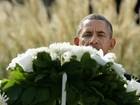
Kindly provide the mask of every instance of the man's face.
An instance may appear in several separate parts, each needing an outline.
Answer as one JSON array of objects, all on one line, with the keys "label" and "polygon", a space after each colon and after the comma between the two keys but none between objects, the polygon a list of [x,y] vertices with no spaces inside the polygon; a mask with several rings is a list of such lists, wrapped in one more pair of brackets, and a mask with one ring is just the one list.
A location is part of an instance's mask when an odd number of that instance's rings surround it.
[{"label": "man's face", "polygon": [[84,20],[83,22],[83,26],[81,31],[79,35],[77,35],[79,36],[74,38],[74,42],[75,44],[80,46],[82,45],[87,46],[91,46],[97,49],[97,50],[102,49],[104,53],[105,54],[115,46],[115,39],[111,38],[113,39],[110,38],[110,33],[109,28],[108,28],[106,23],[104,21],[100,20]]}]

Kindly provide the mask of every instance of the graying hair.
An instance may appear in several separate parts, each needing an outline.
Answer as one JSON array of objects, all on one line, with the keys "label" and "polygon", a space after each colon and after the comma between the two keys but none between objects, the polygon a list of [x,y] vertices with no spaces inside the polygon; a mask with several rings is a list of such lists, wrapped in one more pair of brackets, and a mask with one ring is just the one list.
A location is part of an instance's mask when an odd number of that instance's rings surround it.
[{"label": "graying hair", "polygon": [[88,15],[81,20],[78,27],[77,32],[77,37],[79,35],[83,27],[83,21],[86,20],[100,20],[104,21],[107,25],[109,29],[110,33],[110,38],[112,38],[113,34],[113,30],[112,25],[106,18],[101,15],[97,14],[91,14],[89,15]]}]

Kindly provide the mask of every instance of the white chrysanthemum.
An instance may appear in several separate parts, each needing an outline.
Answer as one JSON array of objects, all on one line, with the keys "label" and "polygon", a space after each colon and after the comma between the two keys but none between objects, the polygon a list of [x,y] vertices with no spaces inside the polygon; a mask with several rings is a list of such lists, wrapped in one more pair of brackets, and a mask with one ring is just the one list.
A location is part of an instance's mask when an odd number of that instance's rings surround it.
[{"label": "white chrysanthemum", "polygon": [[97,63],[103,66],[107,63],[108,60],[104,58],[104,54],[102,49],[99,50],[94,54],[91,55],[91,58],[95,60],[96,60]]},{"label": "white chrysanthemum", "polygon": [[17,57],[12,59],[11,63],[9,65],[6,69],[6,70],[11,69],[13,70],[15,68],[16,64],[20,58],[24,56],[24,54],[18,54],[18,56]]},{"label": "white chrysanthemum", "polygon": [[33,48],[31,49],[29,49],[24,53],[29,54],[34,57],[35,56],[37,55],[37,50]]},{"label": "white chrysanthemum", "polygon": [[55,52],[51,51],[50,50],[50,55],[52,60],[56,60],[58,57],[58,56]]},{"label": "white chrysanthemum", "polygon": [[50,44],[49,49],[50,47],[50,50],[57,54],[59,56],[63,54],[65,52],[71,49],[70,43],[63,42],[65,43],[56,43]]},{"label": "white chrysanthemum", "polygon": [[116,59],[116,55],[113,53],[108,53],[102,58],[109,62],[111,62],[115,60]]},{"label": "white chrysanthemum", "polygon": [[7,68],[7,70],[10,69],[14,70],[14,69],[16,65],[16,63],[20,65],[22,67],[24,71],[29,72],[33,72],[32,65],[33,57],[29,54],[20,54],[15,58],[14,58]]},{"label": "white chrysanthemum", "polygon": [[102,49],[101,49],[97,51],[97,55],[99,55],[102,59],[104,55],[104,54]]},{"label": "white chrysanthemum", "polygon": [[126,89],[127,87],[126,92],[131,92],[136,90],[136,95],[140,95],[140,83],[139,83],[136,81],[132,79],[130,82],[129,80],[127,81],[128,85],[126,85]]},{"label": "white chrysanthemum", "polygon": [[113,69],[122,77],[125,79],[124,75],[125,71],[125,70],[122,66],[122,65],[115,63],[114,60],[116,57],[114,53],[109,53],[104,56],[103,51],[100,49],[97,53],[96,55],[92,55],[92,58],[96,60],[99,64],[103,66],[108,62],[112,62],[114,64],[110,67]]},{"label": "white chrysanthemum", "polygon": [[7,105],[7,103],[6,103],[9,98],[7,98],[7,94],[6,96],[4,92],[3,94],[0,94],[0,105]]},{"label": "white chrysanthemum", "polygon": [[44,52],[42,51],[47,52],[49,53],[50,51],[51,50],[47,47],[39,47],[41,48],[37,48],[36,51],[39,52]]},{"label": "white chrysanthemum", "polygon": [[50,51],[51,50],[47,47],[38,47],[40,48],[36,48],[28,49],[25,53],[25,54],[29,54],[33,57],[35,57],[36,56],[38,52],[44,52],[42,51],[47,52],[49,53]]},{"label": "white chrysanthemum", "polygon": [[65,62],[69,62],[72,57],[72,56],[76,56],[76,58],[75,59],[80,61],[82,56],[85,52],[89,52],[91,56],[91,54],[96,54],[97,50],[96,49],[92,49],[94,48],[90,46],[79,46],[73,45],[72,47],[71,45],[71,50],[68,51],[62,54],[62,58],[63,62],[62,60],[63,64]]},{"label": "white chrysanthemum", "polygon": [[108,62],[106,61],[98,55],[96,54],[97,55],[92,55],[91,58],[95,60],[96,60],[97,63],[103,66]]},{"label": "white chrysanthemum", "polygon": [[122,77],[124,78],[125,81],[124,72],[125,74],[125,69],[122,67],[123,66],[114,62],[114,59],[116,59],[116,55],[113,53],[110,53],[106,54],[106,55],[102,57],[106,62],[112,62],[114,64],[110,67],[112,68]]},{"label": "white chrysanthemum", "polygon": [[113,53],[107,53],[105,56],[102,49],[101,49],[97,52],[97,56],[98,55],[103,59],[108,62],[113,61],[116,59],[116,55]]},{"label": "white chrysanthemum", "polygon": [[61,57],[61,59],[63,63],[65,62],[69,62],[72,54],[71,55],[70,51],[66,51],[68,52],[63,53]]},{"label": "white chrysanthemum", "polygon": [[40,52],[44,51],[49,53],[50,51],[51,50],[47,48],[49,47],[39,47],[41,48],[36,48],[28,49],[25,53],[19,54],[18,55],[16,58],[12,59],[12,60],[8,67],[7,66],[7,70],[10,69],[14,70],[14,69],[16,65],[17,62],[21,67],[22,67],[24,71],[28,72],[32,72],[33,71],[32,66],[32,62],[34,58],[36,58],[37,53]]},{"label": "white chrysanthemum", "polygon": [[31,49],[27,50],[26,53],[30,54],[34,57],[32,58],[36,58],[38,52],[46,52],[50,54],[52,60],[56,60],[57,58],[57,54],[53,51],[47,47],[39,47],[41,48]]},{"label": "white chrysanthemum", "polygon": [[80,60],[82,56],[85,52],[89,52],[90,55],[95,54],[96,54],[97,50],[90,46],[72,46],[72,50],[71,48],[70,52],[68,52],[70,56],[71,56],[75,55],[77,58],[77,60]]},{"label": "white chrysanthemum", "polygon": [[33,63],[32,60],[33,62],[33,57],[29,54],[25,54],[24,56],[19,59],[16,63],[17,63],[22,67],[25,72],[33,72],[33,68],[32,67]]},{"label": "white chrysanthemum", "polygon": [[92,54],[91,56],[94,60],[98,61],[96,62],[103,66],[108,62],[111,61],[115,61],[113,59],[115,55],[116,54],[110,53],[109,53],[104,56],[103,50],[101,49],[97,51],[96,54]]},{"label": "white chrysanthemum", "polygon": [[121,64],[116,64],[118,63],[113,62],[113,65],[110,67],[112,68],[122,77],[125,79],[124,75],[125,71],[125,70],[122,66]]},{"label": "white chrysanthemum", "polygon": [[112,62],[114,64],[110,67],[112,68],[122,77],[125,79],[124,75],[125,71],[126,70],[122,67],[123,66],[114,62],[114,59],[116,59],[116,55],[113,53],[109,53],[105,55],[103,55],[103,51],[101,50],[100,49],[98,53],[103,60],[99,60],[102,61],[102,65],[104,65],[108,62]]}]

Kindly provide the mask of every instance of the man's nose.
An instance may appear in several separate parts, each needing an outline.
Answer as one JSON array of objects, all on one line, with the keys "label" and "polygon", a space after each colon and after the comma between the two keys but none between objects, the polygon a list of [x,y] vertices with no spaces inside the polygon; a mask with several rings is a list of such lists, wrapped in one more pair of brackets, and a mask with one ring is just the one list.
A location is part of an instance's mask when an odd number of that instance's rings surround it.
[{"label": "man's nose", "polygon": [[90,39],[89,44],[92,44],[90,45],[95,44],[99,44],[99,41],[97,36],[95,35],[93,35]]}]

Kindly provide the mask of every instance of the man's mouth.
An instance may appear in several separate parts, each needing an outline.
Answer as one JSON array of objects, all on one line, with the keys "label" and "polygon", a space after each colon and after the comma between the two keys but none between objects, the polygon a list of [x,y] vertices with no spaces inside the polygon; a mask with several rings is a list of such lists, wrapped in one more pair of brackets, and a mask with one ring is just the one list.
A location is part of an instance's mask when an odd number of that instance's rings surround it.
[{"label": "man's mouth", "polygon": [[91,45],[92,47],[98,50],[102,49],[100,47],[95,45]]}]

